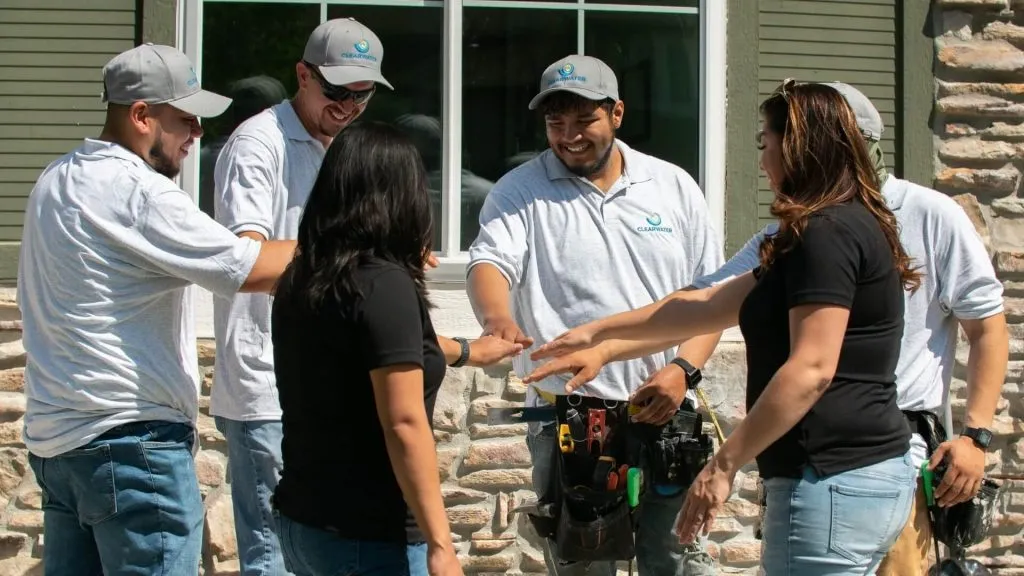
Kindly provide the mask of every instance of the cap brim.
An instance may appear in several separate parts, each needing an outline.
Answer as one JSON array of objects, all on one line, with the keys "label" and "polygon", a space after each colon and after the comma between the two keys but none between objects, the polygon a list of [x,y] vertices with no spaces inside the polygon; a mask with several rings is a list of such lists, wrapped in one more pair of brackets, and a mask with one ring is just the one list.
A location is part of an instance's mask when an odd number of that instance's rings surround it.
[{"label": "cap brim", "polygon": [[370,68],[359,66],[318,66],[320,73],[329,84],[336,86],[343,86],[348,84],[371,81],[383,85],[392,90],[394,90],[393,86],[385,79],[379,71]]},{"label": "cap brim", "polygon": [[232,99],[209,91],[201,90],[194,94],[166,103],[182,111],[195,116],[209,118],[221,115],[232,103]]},{"label": "cap brim", "polygon": [[573,93],[588,99],[596,101],[604,100],[611,97],[588,89],[577,87],[553,87],[542,91],[531,100],[528,106],[530,110],[535,110],[547,96],[555,92],[563,91]]}]

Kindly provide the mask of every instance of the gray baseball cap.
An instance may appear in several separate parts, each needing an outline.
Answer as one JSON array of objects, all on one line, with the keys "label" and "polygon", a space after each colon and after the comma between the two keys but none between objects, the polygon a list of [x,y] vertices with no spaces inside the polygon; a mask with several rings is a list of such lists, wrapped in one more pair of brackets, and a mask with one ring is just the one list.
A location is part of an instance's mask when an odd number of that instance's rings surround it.
[{"label": "gray baseball cap", "polygon": [[529,102],[529,109],[533,110],[550,94],[557,91],[567,91],[591,100],[611,99],[618,101],[618,93],[617,80],[611,68],[599,59],[581,55],[572,55],[561,59],[549,66],[543,73],[540,83],[540,92]]},{"label": "gray baseball cap", "polygon": [[359,82],[371,81],[381,84],[393,90],[393,86],[381,75],[381,65],[383,58],[383,47],[378,37],[369,28],[352,18],[340,18],[326,21],[317,27],[309,37],[303,55],[303,60],[316,66],[321,74],[328,83],[338,86]]},{"label": "gray baseball cap", "polygon": [[231,103],[231,99],[208,91],[202,90],[192,63],[184,53],[170,46],[146,43],[121,53],[110,60],[102,69],[104,88],[103,101],[115,104],[130,105],[136,102],[144,102],[150,104],[168,104],[187,113],[200,117],[214,117],[223,113]]},{"label": "gray baseball cap", "polygon": [[879,142],[884,131],[884,123],[878,111],[867,97],[859,90],[848,84],[833,81],[822,83],[837,90],[844,98],[855,113],[858,126],[866,139]]}]

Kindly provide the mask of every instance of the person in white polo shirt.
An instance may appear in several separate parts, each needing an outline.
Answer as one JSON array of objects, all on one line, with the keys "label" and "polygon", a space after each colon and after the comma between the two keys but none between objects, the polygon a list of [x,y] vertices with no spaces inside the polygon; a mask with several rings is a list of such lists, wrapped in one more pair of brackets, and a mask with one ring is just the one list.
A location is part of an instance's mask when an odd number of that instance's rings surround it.
[{"label": "person in white polo shirt", "polygon": [[[960,435],[941,444],[930,459],[932,467],[944,459],[950,468],[934,495],[943,507],[966,501],[978,492],[983,476],[991,426],[1006,372],[1009,344],[1001,287],[981,238],[963,210],[949,196],[888,174],[880,144],[884,126],[881,115],[866,96],[848,83],[829,82],[849,103],[875,162],[885,200],[896,216],[904,248],[924,274],[918,291],[905,293],[905,327],[896,371],[897,403],[911,421],[913,465],[918,466],[929,460],[924,440],[916,425],[924,412],[943,422],[947,432],[952,434],[949,397],[958,331],[962,326],[969,343],[966,417]],[[904,529],[878,569],[878,575],[893,576],[926,573],[931,531],[923,489],[918,490],[916,505]],[[601,370],[606,358],[628,358],[643,352],[651,343],[614,341],[555,358],[538,370],[536,376],[565,371],[583,373],[582,381]],[[762,238],[776,232],[777,224],[770,224],[753,236],[722,268],[693,282],[692,287],[700,289],[723,283],[758,267]]]},{"label": "person in white polo shirt", "polygon": [[[237,235],[259,241],[296,238],[300,218],[328,146],[337,135],[364,111],[378,85],[393,88],[382,75],[383,46],[377,36],[368,28],[350,17],[325,21],[312,32],[296,69],[298,89],[295,95],[251,117],[236,128],[220,151],[215,170],[214,218]],[[242,576],[280,575],[286,573],[274,524],[270,500],[281,474],[281,412],[275,378],[270,316],[272,296],[264,294],[241,294],[214,300],[216,356],[210,411],[227,441],[232,488],[234,520]]]},{"label": "person in white polo shirt", "polygon": [[[723,259],[700,186],[681,168],[633,149],[615,136],[624,118],[625,104],[619,100],[615,74],[604,62],[589,56],[571,55],[551,64],[541,76],[540,91],[528,107],[543,114],[550,149],[501,177],[487,197],[480,214],[480,232],[470,248],[468,293],[485,332],[529,346],[535,338],[545,342],[571,327],[613,313],[641,307],[719,267]],[[678,350],[672,349],[611,366],[583,389],[585,395],[645,405],[636,420],[660,426],[670,420],[685,400],[688,373],[695,377],[716,345],[719,334],[691,340]],[[683,494],[646,492],[636,544],[639,571],[644,576],[715,574],[714,562],[699,545],[682,547],[670,532]],[[534,489],[541,499],[553,495],[552,456],[556,446],[554,423],[532,423],[527,440],[532,456]],[[551,545],[545,551],[549,574],[615,574],[612,562],[562,562]],[[676,377],[644,381],[673,360],[688,368]],[[536,385],[546,393],[564,394],[564,382],[555,376]],[[514,367],[522,375],[534,367],[525,354],[515,358]],[[531,386],[526,404],[538,406],[547,401]]]},{"label": "person in white polo shirt", "polygon": [[270,290],[293,255],[295,242],[260,243],[235,236],[201,212],[192,198],[172,181],[202,130],[198,118],[217,116],[231,103],[227,98],[202,90],[188,58],[173,47],[146,44],[117,55],[102,69],[107,118],[102,133],[47,166],[28,199],[19,265],[18,298],[24,325],[26,410],[24,433],[30,463],[43,493],[46,574],[54,576],[107,573],[196,574],[199,568],[204,510],[193,461],[199,378],[189,287],[195,283],[219,295]]}]

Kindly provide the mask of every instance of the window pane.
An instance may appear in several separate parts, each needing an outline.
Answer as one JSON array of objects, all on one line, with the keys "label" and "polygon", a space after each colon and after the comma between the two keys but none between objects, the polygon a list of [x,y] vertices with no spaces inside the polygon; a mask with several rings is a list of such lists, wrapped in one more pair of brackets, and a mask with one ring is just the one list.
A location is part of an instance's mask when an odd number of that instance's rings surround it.
[{"label": "window pane", "polygon": [[619,85],[619,95],[625,106],[624,122],[616,135],[631,147],[678,165],[699,181],[700,67],[700,24],[698,15],[669,14],[588,12],[585,17],[585,52],[604,61],[615,71]]},{"label": "window pane", "polygon": [[394,91],[379,87],[360,119],[387,122],[400,127],[413,137],[420,151],[429,175],[434,220],[433,243],[435,250],[441,247],[442,97],[443,15],[441,7],[404,7],[329,5],[327,19],[352,17],[367,26],[379,37],[384,49],[381,73],[395,87]]},{"label": "window pane", "polygon": [[479,231],[478,215],[484,199],[494,182],[509,170],[547,148],[543,124],[537,113],[527,109],[529,101],[538,93],[540,77],[545,68],[559,58],[576,52],[577,28],[577,11],[547,10],[466,8],[463,17],[463,135],[461,248],[466,251]]},{"label": "window pane", "polygon": [[297,87],[295,67],[301,58],[308,36],[319,23],[319,6],[289,3],[221,3],[205,2],[203,20],[202,84],[205,88],[235,98],[232,104],[222,116],[202,120],[205,133],[201,141],[199,202],[202,210],[213,215],[213,173],[218,152],[230,134],[241,122],[265,108],[293,95]]},{"label": "window pane", "polygon": [[[699,8],[700,0],[583,0],[587,4],[612,4],[636,6],[662,6],[685,7]],[[719,0],[711,0],[714,1],[721,1]]]}]

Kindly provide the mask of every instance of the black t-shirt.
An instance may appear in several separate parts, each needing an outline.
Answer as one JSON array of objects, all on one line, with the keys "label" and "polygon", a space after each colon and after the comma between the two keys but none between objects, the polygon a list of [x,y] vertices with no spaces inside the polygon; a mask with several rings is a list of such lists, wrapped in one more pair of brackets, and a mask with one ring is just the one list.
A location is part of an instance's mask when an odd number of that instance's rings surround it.
[{"label": "black t-shirt", "polygon": [[340,537],[364,540],[416,543],[424,540],[407,506],[392,469],[376,409],[370,370],[397,364],[415,364],[424,368],[424,406],[431,421],[435,400],[447,367],[426,307],[408,273],[398,265],[376,260],[357,269],[354,279],[363,294],[349,306],[326,306],[316,315],[308,313],[296,300],[290,274],[284,277],[273,303],[272,330],[276,379],[283,416],[283,473],[273,498],[275,506],[292,520],[338,533]]},{"label": "black t-shirt", "polygon": [[766,478],[777,476],[799,478],[807,465],[821,477],[865,466],[903,454],[909,447],[910,430],[896,402],[895,374],[903,328],[904,300],[902,284],[881,226],[862,204],[856,201],[823,209],[812,215],[799,243],[780,257],[765,271],[756,268],[757,283],[740,307],[739,324],[745,340],[748,369],[746,404],[748,412],[778,370],[788,359],[790,351],[789,309],[806,304],[833,304],[849,309],[850,313],[834,379],[806,416],[793,428],[756,458],[760,474]]}]

